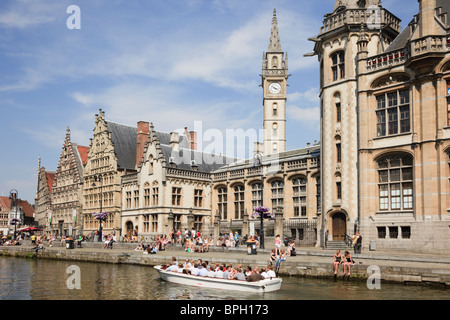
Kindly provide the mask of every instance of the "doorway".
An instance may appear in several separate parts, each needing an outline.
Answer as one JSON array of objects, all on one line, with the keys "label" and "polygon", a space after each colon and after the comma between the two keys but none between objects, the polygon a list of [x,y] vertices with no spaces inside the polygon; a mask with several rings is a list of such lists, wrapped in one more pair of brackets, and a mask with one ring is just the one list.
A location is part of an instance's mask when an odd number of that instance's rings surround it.
[{"label": "doorway", "polygon": [[130,221],[129,220],[126,224],[126,233],[129,239],[132,239],[133,231],[133,223]]},{"label": "doorway", "polygon": [[336,212],[332,217],[332,229],[333,241],[345,241],[346,233],[347,235],[346,228],[346,216],[345,214],[341,212]]}]

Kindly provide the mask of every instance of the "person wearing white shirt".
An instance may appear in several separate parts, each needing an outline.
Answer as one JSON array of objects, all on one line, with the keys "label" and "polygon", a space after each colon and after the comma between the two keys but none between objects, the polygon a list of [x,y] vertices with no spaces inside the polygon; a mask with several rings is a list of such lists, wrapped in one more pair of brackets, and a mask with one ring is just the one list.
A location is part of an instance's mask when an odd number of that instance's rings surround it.
[{"label": "person wearing white shirt", "polygon": [[206,276],[212,278],[214,278],[216,276],[216,272],[212,270],[208,271],[208,272]]},{"label": "person wearing white shirt", "polygon": [[208,272],[208,269],[206,268],[206,264],[202,264],[202,266],[199,272],[199,276],[207,277],[206,276]]},{"label": "person wearing white shirt", "polygon": [[276,273],[273,271],[273,267],[270,265],[266,268],[268,268],[267,275],[268,278],[274,278],[276,277]]},{"label": "person wearing white shirt", "polygon": [[216,278],[220,278],[223,279],[223,271],[219,268],[216,272],[215,276]]},{"label": "person wearing white shirt", "polygon": [[178,266],[175,261],[171,266],[166,269],[168,271],[176,271],[178,270]]},{"label": "person wearing white shirt", "polygon": [[198,275],[200,271],[199,267],[198,269],[198,264],[195,264],[193,268],[191,270],[191,275]]}]

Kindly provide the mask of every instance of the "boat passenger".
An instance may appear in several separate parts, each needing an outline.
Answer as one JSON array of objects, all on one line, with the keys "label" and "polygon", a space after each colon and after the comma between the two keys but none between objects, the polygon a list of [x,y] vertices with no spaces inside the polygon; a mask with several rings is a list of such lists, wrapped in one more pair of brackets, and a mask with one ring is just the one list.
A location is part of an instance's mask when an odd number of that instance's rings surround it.
[{"label": "boat passenger", "polygon": [[265,267],[261,267],[261,271],[260,273],[264,278],[268,278],[267,271]]},{"label": "boat passenger", "polygon": [[223,278],[225,279],[229,279],[231,274],[231,268],[232,267],[228,266],[223,273]]},{"label": "boat passenger", "polygon": [[252,273],[252,268],[251,266],[247,266],[246,273],[245,271],[245,276],[249,277]]},{"label": "boat passenger", "polygon": [[238,267],[237,272],[234,277],[234,279],[239,280],[244,280],[245,282],[246,278],[246,277],[241,268],[239,268]]},{"label": "boat passenger", "polygon": [[206,277],[208,273],[208,269],[206,264],[204,262],[201,266],[200,270],[199,275],[200,276]]},{"label": "boat passenger", "polygon": [[221,267],[220,266],[216,272],[216,276],[214,277],[219,278],[223,279],[224,277],[223,275],[224,271],[223,273],[223,268]]},{"label": "boat passenger", "polygon": [[170,265],[167,269],[167,271],[176,271],[178,270],[178,266],[176,262],[173,262],[172,265]]},{"label": "boat passenger", "polygon": [[179,273],[183,273],[184,268],[182,263],[179,263],[178,266],[177,272]]},{"label": "boat passenger", "polygon": [[267,266],[267,277],[270,278],[276,278],[276,274],[273,270],[273,266],[272,265],[268,265],[270,266]]},{"label": "boat passenger", "polygon": [[216,276],[216,272],[214,270],[210,269],[207,274],[206,276],[212,278],[214,278]]},{"label": "boat passenger", "polygon": [[247,281],[252,282],[257,282],[265,279],[259,272],[258,268],[256,267],[255,267],[252,273],[247,279]]},{"label": "boat passenger", "polygon": [[200,269],[197,267],[199,267],[197,263],[193,265],[195,266],[190,270],[192,275],[199,275]]}]

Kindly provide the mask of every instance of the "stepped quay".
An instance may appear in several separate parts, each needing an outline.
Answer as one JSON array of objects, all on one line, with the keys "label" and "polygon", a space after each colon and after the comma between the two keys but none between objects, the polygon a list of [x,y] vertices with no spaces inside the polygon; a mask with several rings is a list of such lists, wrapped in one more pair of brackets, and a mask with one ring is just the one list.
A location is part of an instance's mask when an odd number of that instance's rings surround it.
[{"label": "stepped quay", "polygon": [[[134,250],[138,243],[115,243],[112,249],[103,249],[103,243],[93,242],[83,242],[82,248],[69,249],[58,241],[54,241],[54,246],[50,247],[44,242],[45,250],[40,250],[35,254],[34,246],[28,241],[23,241],[21,246],[0,246],[0,255],[5,256],[38,259],[51,259],[73,261],[82,261],[100,263],[117,263],[150,266],[169,263],[172,257],[176,257],[180,262],[186,258],[207,260],[211,263],[219,262],[235,265],[239,263],[245,266],[268,266],[271,246],[266,244],[266,249],[257,248],[256,254],[249,254],[245,245],[237,248],[210,247],[209,252],[201,253],[188,253],[183,250],[180,245],[168,245],[165,250],[155,254],[145,254]],[[434,285],[448,288],[450,284],[450,255],[439,255],[405,252],[392,252],[370,251],[354,254],[349,250],[355,263],[352,269],[350,281],[374,281],[379,278],[382,282],[423,285]],[[288,258],[282,264],[279,272],[279,276],[291,276],[325,278],[333,279],[333,256],[336,251],[317,248],[302,248],[297,248],[297,256]],[[343,268],[339,267],[338,277],[341,278],[343,274]]]}]

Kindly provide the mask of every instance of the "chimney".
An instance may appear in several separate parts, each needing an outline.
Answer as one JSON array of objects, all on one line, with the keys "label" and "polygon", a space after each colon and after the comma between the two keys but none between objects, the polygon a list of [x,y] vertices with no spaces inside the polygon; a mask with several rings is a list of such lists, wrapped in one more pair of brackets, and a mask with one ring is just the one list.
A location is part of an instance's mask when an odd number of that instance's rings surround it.
[{"label": "chimney", "polygon": [[179,145],[179,133],[175,132],[171,132],[170,135],[170,144],[173,150],[174,151],[178,152],[180,150]]},{"label": "chimney", "polygon": [[145,145],[149,138],[149,123],[144,121],[139,121],[137,124],[137,135],[136,156],[136,168],[138,168],[140,164],[141,161],[143,160],[144,154]]},{"label": "chimney", "polygon": [[432,35],[436,35],[437,31],[437,26],[435,20],[436,0],[419,0],[419,6],[420,4],[419,14],[420,37],[424,37]]},{"label": "chimney", "polygon": [[188,129],[189,128],[185,127],[185,131],[184,134],[187,138],[189,143],[189,149],[193,150],[197,150],[197,133],[194,131],[188,131]]}]

